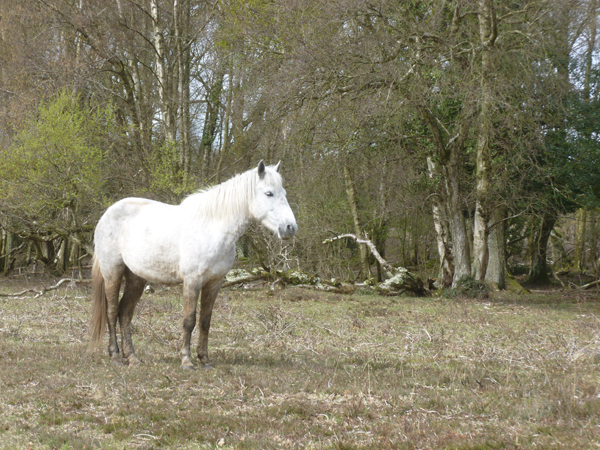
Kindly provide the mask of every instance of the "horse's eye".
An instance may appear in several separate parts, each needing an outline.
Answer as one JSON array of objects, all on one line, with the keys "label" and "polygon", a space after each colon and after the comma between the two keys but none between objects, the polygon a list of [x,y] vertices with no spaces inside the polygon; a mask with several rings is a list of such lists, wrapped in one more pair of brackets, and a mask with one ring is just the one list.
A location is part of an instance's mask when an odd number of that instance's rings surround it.
[{"label": "horse's eye", "polygon": [[264,194],[268,197],[273,197],[274,194],[272,193],[274,192],[268,191]]}]

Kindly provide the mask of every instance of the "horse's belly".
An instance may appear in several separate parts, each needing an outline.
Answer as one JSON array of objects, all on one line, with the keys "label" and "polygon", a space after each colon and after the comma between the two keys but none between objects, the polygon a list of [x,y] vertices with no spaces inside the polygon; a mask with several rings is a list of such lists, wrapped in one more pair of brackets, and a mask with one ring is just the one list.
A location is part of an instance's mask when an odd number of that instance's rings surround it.
[{"label": "horse's belly", "polygon": [[122,256],[125,264],[132,272],[148,281],[163,284],[176,284],[182,281],[179,264],[180,259],[178,242],[179,233],[175,222],[167,223],[162,220],[149,220],[141,215],[130,226],[127,232],[122,236],[121,249]]},{"label": "horse's belly", "polygon": [[181,245],[181,249],[180,270],[183,278],[196,278],[206,280],[215,280],[223,278],[231,268],[235,259],[235,243],[225,243],[216,238],[210,239],[202,239],[202,243],[193,240],[187,241],[188,245]]},{"label": "horse's belly", "polygon": [[124,258],[124,261],[129,270],[138,276],[150,282],[161,284],[177,284],[182,282],[182,277],[178,268],[168,261],[166,261],[156,258],[151,261],[146,261],[137,257],[135,260],[128,260],[128,258]]}]

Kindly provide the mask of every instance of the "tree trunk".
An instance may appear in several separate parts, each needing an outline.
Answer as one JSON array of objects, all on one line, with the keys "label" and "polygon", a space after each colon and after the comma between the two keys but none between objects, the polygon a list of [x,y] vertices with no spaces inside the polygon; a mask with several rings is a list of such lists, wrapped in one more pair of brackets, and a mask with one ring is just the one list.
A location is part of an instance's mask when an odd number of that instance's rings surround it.
[{"label": "tree trunk", "polygon": [[3,235],[2,244],[3,244],[0,248],[0,261],[2,264],[2,272],[5,276],[11,270],[12,262],[13,234],[9,231],[3,229]]},{"label": "tree trunk", "polygon": [[495,284],[500,289],[505,289],[506,285],[506,256],[505,223],[506,213],[505,208],[499,207],[492,212],[488,227],[489,233],[488,238],[489,256],[486,274],[485,281]]},{"label": "tree trunk", "polygon": [[180,8],[180,0],[174,0],[173,7],[173,11],[175,34],[176,41],[175,46],[177,65],[177,125],[180,134],[179,147],[179,166],[182,173],[184,186],[187,185],[190,173],[190,135],[191,133],[190,128],[191,124],[189,107],[190,103],[189,78],[190,78],[190,49],[187,41],[188,37],[186,32],[189,30],[190,14],[190,8]]},{"label": "tree trunk", "polygon": [[63,238],[60,243],[58,252],[56,258],[55,270],[57,274],[61,275],[65,273],[68,263],[68,255],[69,248],[68,243],[68,239]]},{"label": "tree trunk", "polygon": [[478,15],[479,21],[480,41],[482,45],[481,78],[481,93],[479,123],[479,131],[476,148],[476,204],[473,234],[473,277],[481,282],[485,279],[489,256],[488,241],[489,201],[490,142],[492,127],[492,79],[493,74],[492,61],[492,52],[497,34],[495,12],[492,0],[480,0],[479,5],[480,10]]},{"label": "tree trunk", "polygon": [[217,136],[216,132],[217,128],[219,115],[221,110],[221,97],[225,73],[223,69],[220,67],[215,75],[215,82],[209,89],[206,96],[206,108],[201,143],[201,154],[203,155],[203,159],[208,163],[211,159],[211,152],[214,141]]},{"label": "tree trunk", "polygon": [[163,30],[161,26],[157,0],[151,0],[150,4],[151,8],[151,15],[153,26],[153,41],[155,53],[156,73],[158,81],[158,88],[160,103],[161,117],[166,140],[171,143],[175,141],[175,134],[173,129],[171,103],[169,92],[168,74],[166,68],[166,58],[163,37]]},{"label": "tree trunk", "polygon": [[549,270],[546,257],[547,255],[547,247],[550,236],[556,222],[557,218],[555,214],[546,212],[543,216],[538,229],[533,230],[532,234],[533,238],[530,244],[531,248],[531,263],[528,281],[537,284],[546,284],[550,282],[548,274]]},{"label": "tree trunk", "polygon": [[573,265],[575,269],[581,273],[584,272],[585,266],[585,240],[586,228],[587,210],[581,207],[576,213],[576,227],[575,234],[574,257]]},{"label": "tree trunk", "polygon": [[[385,156],[381,168],[381,177],[379,185],[379,208],[375,208],[374,217],[378,217],[378,220],[374,224],[372,231],[372,239],[378,251],[382,257],[385,257],[385,250],[388,232],[388,222],[387,205],[389,189],[388,186],[388,164],[387,159]],[[382,265],[376,258],[375,260],[377,267],[377,277],[379,282],[382,282],[385,278]]]},{"label": "tree trunk", "polygon": [[598,243],[600,239],[600,217],[597,211],[591,210],[589,220],[590,249],[588,261],[589,261],[597,277],[600,276],[600,257],[598,249]]},{"label": "tree trunk", "polygon": [[597,4],[596,0],[590,0],[590,8],[589,12],[590,24],[590,34],[588,38],[588,46],[585,58],[584,79],[584,83],[582,95],[585,100],[589,102],[590,96],[590,85],[592,72],[593,56],[594,48],[596,43],[597,27]]},{"label": "tree trunk", "polygon": [[463,278],[471,275],[471,256],[464,212],[464,208],[461,190],[461,152],[468,137],[470,125],[470,119],[468,115],[460,119],[457,128],[457,134],[445,142],[442,131],[436,119],[427,108],[421,108],[422,113],[430,128],[440,164],[440,177],[444,184],[446,207],[452,240],[452,260],[454,264],[454,271],[452,285],[455,286]]},{"label": "tree trunk", "polygon": [[3,273],[4,269],[4,265],[6,257],[5,256],[5,252],[4,248],[5,244],[5,237],[6,231],[2,228],[0,228],[0,272]]},{"label": "tree trunk", "polygon": [[226,105],[224,113],[222,136],[221,142],[222,142],[216,169],[216,183],[220,184],[220,177],[223,161],[229,150],[231,142],[231,130],[230,123],[232,111],[233,91],[233,76],[234,68],[233,55],[228,58],[229,64],[228,74],[227,78],[228,82],[226,98]]},{"label": "tree trunk", "polygon": [[13,251],[15,246],[15,235],[9,231],[6,235],[5,251],[6,259],[5,258],[4,273],[5,275],[9,274],[14,269],[15,261],[15,256]]},{"label": "tree trunk", "polygon": [[[585,57],[584,76],[584,82],[582,96],[586,102],[590,102],[590,87],[592,71],[593,55],[597,31],[597,27],[596,0],[590,0],[590,8],[589,12],[590,22],[590,34],[588,38],[588,45]],[[577,211],[576,216],[577,219],[576,228],[574,254],[574,268],[581,273],[585,271],[585,237],[586,231],[587,211],[584,207]]]},{"label": "tree trunk", "polygon": [[[449,241],[449,234],[447,226],[447,214],[444,203],[440,199],[439,193],[433,197],[432,204],[432,212],[437,243],[438,253],[440,261],[440,266],[437,283],[438,287],[447,287],[451,286],[454,273],[454,267],[452,262],[451,247]],[[427,157],[427,161],[430,179],[436,179],[440,176],[438,168],[431,157]]]},{"label": "tree trunk", "polygon": [[[354,185],[348,165],[345,162],[343,168],[347,196],[352,216],[355,234],[360,240],[364,235],[364,234],[361,228],[358,212],[358,207],[356,199],[356,195]],[[361,265],[361,270],[364,278],[367,279],[371,278],[371,274],[369,265],[367,249],[365,244],[359,244],[360,259]]]},{"label": "tree trunk", "polygon": [[471,257],[464,213],[464,206],[462,201],[460,185],[460,174],[459,165],[460,157],[455,146],[451,146],[449,162],[446,168],[446,187],[448,194],[448,202],[447,206],[452,237],[452,255],[455,268],[452,284],[454,287],[463,278],[471,276]]}]

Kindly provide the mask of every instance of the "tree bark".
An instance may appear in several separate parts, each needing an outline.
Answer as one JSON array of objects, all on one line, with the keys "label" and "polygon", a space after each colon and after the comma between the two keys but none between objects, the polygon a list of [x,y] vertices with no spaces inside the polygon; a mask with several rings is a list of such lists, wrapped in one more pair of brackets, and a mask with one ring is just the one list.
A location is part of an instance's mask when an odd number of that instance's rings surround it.
[{"label": "tree bark", "polygon": [[471,254],[464,213],[464,208],[461,195],[460,185],[459,156],[457,151],[454,147],[451,151],[450,162],[447,167],[447,189],[449,193],[448,200],[448,206],[450,227],[452,235],[452,252],[455,269],[452,285],[455,287],[460,280],[471,275]]},{"label": "tree bark", "polygon": [[489,201],[490,142],[492,127],[493,102],[492,91],[492,53],[497,33],[495,12],[492,0],[480,0],[479,5],[480,10],[478,16],[479,20],[480,42],[482,46],[481,77],[481,93],[479,123],[479,131],[476,148],[476,203],[473,235],[473,277],[481,282],[485,279],[489,256],[488,241]]},{"label": "tree bark", "polygon": [[[354,183],[347,163],[344,163],[343,168],[347,197],[353,221],[354,230],[357,237],[364,236],[362,229],[361,229],[355,190]],[[367,251],[365,244],[359,243],[360,260],[361,264],[361,270],[364,278],[368,279],[372,277],[370,270]]]},{"label": "tree bark", "polygon": [[[454,268],[452,260],[451,247],[449,241],[449,234],[447,224],[447,212],[444,204],[440,199],[439,191],[433,198],[432,203],[432,212],[436,237],[440,266],[437,284],[441,287],[447,287],[451,286],[454,273]],[[440,177],[439,169],[430,156],[427,160],[429,175],[430,179],[436,179]]]},{"label": "tree bark", "polygon": [[506,252],[505,227],[506,211],[504,207],[498,207],[491,214],[491,218],[488,224],[489,235],[488,236],[489,256],[486,274],[485,281],[495,284],[500,289],[505,289],[506,285]]}]

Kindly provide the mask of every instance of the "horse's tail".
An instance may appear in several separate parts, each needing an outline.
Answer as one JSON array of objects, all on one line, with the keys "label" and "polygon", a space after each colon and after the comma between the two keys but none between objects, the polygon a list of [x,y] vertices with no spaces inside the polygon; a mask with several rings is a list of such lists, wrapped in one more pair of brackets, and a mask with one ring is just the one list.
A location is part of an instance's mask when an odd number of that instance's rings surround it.
[{"label": "horse's tail", "polygon": [[90,331],[91,335],[90,346],[90,350],[92,351],[98,348],[102,342],[103,337],[106,329],[107,321],[107,301],[105,291],[105,285],[104,278],[101,272],[99,262],[97,256],[94,256],[93,260],[92,275],[92,312],[90,324]]}]

